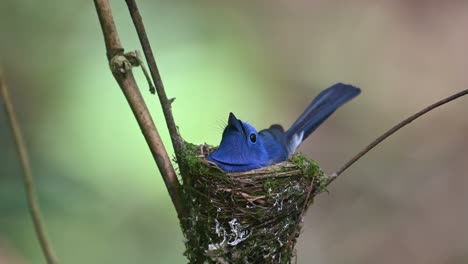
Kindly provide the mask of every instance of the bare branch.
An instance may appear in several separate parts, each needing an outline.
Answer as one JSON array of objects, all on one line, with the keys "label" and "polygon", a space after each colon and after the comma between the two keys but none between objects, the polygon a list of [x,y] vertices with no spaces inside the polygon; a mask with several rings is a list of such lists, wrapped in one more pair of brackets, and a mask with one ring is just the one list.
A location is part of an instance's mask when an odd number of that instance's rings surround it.
[{"label": "bare branch", "polygon": [[144,25],[136,3],[134,0],[126,0],[127,5],[137,32],[144,53],[146,58],[151,75],[155,84],[156,90],[161,104],[168,128],[175,153],[177,159],[179,163],[184,144],[182,139],[179,134],[171,110],[171,101],[167,97],[161,77],[158,69]]},{"label": "bare branch", "polygon": [[103,33],[107,51],[107,56],[114,76],[126,98],[128,103],[131,108],[143,134],[164,180],[165,184],[178,215],[181,222],[185,216],[185,212],[182,201],[179,182],[166,150],[149,112],[131,71],[131,64],[123,53],[123,49],[114,23],[110,5],[108,0],[94,0],[95,5]]},{"label": "bare branch", "polygon": [[462,91],[455,94],[437,102],[431,105],[412,115],[399,123],[379,137],[372,142],[366,147],[358,153],[338,170],[330,176],[328,183],[326,185],[330,184],[332,182],[339,176],[347,169],[368,152],[383,141],[388,137],[421,116],[434,109],[452,101],[458,98],[468,94],[468,89],[463,91]]},{"label": "bare branch", "polygon": [[37,196],[32,176],[28,152],[14,109],[9,93],[6,82],[0,68],[0,96],[3,100],[3,104],[9,120],[11,130],[14,137],[16,146],[23,171],[23,180],[28,202],[29,209],[37,236],[44,255],[48,264],[54,264],[58,263],[57,259],[54,253],[51,245],[47,238],[42,220],[40,209],[37,199]]}]

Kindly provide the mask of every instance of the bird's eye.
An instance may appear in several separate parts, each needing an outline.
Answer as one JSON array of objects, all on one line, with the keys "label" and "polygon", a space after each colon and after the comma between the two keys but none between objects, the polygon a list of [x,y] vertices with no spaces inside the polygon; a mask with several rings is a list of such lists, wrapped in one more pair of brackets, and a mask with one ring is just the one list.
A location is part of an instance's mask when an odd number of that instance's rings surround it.
[{"label": "bird's eye", "polygon": [[251,133],[249,137],[251,142],[254,143],[256,142],[257,138],[255,133]]}]

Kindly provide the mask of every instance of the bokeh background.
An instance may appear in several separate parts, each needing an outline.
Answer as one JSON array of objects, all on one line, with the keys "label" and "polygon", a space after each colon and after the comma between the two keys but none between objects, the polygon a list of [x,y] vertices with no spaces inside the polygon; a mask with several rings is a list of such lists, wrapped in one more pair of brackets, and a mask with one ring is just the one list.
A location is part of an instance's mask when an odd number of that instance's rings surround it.
[{"label": "bokeh background", "polygon": [[[172,109],[182,135],[190,142],[217,144],[230,111],[260,129],[276,122],[288,127],[318,92],[336,82],[352,83],[364,89],[362,95],[338,111],[304,143],[300,150],[320,163],[326,172],[332,172],[379,134],[410,114],[437,100],[468,87],[468,1],[373,1],[304,0],[224,1],[147,1],[139,2],[169,97],[177,97]],[[103,40],[92,1],[25,1],[2,0],[0,4],[0,57],[28,145],[47,229],[57,253],[63,263],[185,263],[183,238],[165,188],[138,127],[107,66]],[[330,187],[330,193],[319,196],[307,215],[298,246],[298,263],[468,263],[468,97],[443,107],[418,120],[382,144],[351,168]],[[0,264],[44,263],[27,210],[18,161],[3,109],[0,113]],[[140,49],[124,1],[112,1],[116,23],[126,49]],[[149,94],[141,71],[136,68],[136,75],[165,142],[171,146],[157,98]]]}]

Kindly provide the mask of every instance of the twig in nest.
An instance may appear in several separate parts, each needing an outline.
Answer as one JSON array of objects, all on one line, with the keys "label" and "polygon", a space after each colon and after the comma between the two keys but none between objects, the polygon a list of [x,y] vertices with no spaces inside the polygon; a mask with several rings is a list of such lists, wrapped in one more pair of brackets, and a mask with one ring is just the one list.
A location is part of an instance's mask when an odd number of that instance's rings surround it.
[{"label": "twig in nest", "polygon": [[0,96],[3,100],[3,104],[9,120],[11,130],[14,137],[23,172],[23,180],[28,202],[29,209],[33,222],[36,233],[44,255],[48,264],[54,264],[58,263],[57,259],[54,253],[51,245],[47,238],[44,228],[39,205],[37,200],[37,196],[32,176],[28,152],[26,145],[24,141],[19,123],[17,119],[5,80],[0,69]]}]

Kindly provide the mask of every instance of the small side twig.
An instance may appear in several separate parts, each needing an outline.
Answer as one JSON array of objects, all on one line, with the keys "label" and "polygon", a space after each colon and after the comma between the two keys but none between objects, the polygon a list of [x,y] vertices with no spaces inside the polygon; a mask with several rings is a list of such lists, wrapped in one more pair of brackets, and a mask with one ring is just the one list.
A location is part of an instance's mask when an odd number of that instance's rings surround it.
[{"label": "small side twig", "polygon": [[135,0],[126,0],[127,5],[135,27],[146,58],[149,69],[155,85],[156,89],[163,111],[173,146],[177,160],[180,164],[180,160],[184,145],[184,143],[178,132],[173,116],[171,108],[171,100],[169,100],[166,94],[162,80],[155,60],[145,28]]},{"label": "small side twig", "polygon": [[140,66],[146,79],[148,83],[150,92],[153,93],[155,92],[155,88],[153,84],[152,80],[144,63],[142,60],[141,55],[138,50],[128,52],[123,55],[128,59],[132,66],[136,67]]},{"label": "small side twig", "polygon": [[458,98],[468,94],[468,89],[463,91],[462,91],[455,94],[437,102],[431,105],[412,115],[399,123],[379,137],[373,141],[361,151],[358,153],[338,170],[330,175],[329,179],[325,186],[327,186],[332,182],[339,176],[347,169],[368,152],[379,144],[391,135],[421,116],[432,110],[452,101]]},{"label": "small side twig", "polygon": [[182,199],[179,182],[176,174],[166,150],[146,105],[131,70],[131,64],[126,57],[116,29],[111,10],[109,0],[94,0],[95,6],[101,26],[106,46],[107,56],[113,75],[125,96],[129,105],[132,110],[137,121],[149,147],[165,183],[167,189],[181,222],[185,219],[185,211]]},{"label": "small side twig", "polygon": [[51,245],[47,238],[44,228],[39,205],[37,200],[37,196],[33,180],[32,175],[27,148],[22,135],[21,129],[18,122],[5,80],[0,69],[0,97],[2,98],[3,104],[9,120],[11,130],[14,137],[17,150],[23,172],[23,180],[28,202],[29,209],[33,222],[35,230],[37,236],[44,255],[48,264],[56,264],[58,262]]}]

